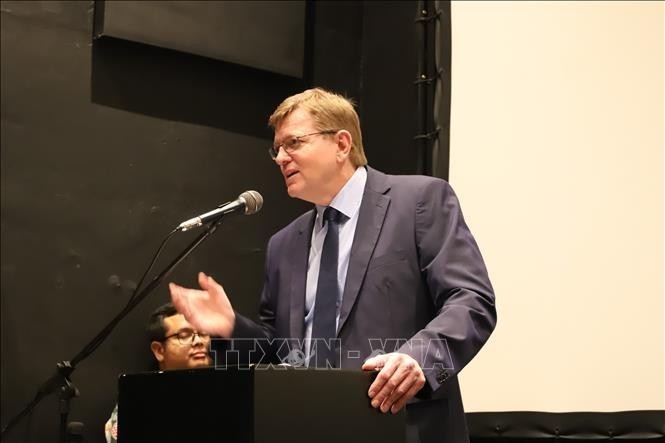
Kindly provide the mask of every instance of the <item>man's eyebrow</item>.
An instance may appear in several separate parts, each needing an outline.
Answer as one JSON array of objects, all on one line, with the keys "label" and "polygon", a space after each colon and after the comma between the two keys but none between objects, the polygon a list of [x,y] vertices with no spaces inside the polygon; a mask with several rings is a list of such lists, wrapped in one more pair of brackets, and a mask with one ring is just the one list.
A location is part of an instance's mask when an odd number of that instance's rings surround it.
[{"label": "man's eyebrow", "polygon": [[282,144],[285,140],[287,140],[291,138],[295,138],[296,136],[292,134],[290,134],[284,137],[279,140],[277,140],[273,141],[274,145]]}]

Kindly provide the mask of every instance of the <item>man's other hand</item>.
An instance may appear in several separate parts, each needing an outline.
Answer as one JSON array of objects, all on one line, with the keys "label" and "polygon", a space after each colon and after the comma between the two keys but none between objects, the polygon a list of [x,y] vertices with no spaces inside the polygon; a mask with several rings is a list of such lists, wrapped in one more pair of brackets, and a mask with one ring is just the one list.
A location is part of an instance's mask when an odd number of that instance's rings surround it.
[{"label": "man's other hand", "polygon": [[390,411],[394,414],[403,408],[408,400],[414,397],[424,385],[426,380],[423,372],[417,361],[407,354],[399,353],[389,353],[376,356],[369,359],[363,364],[362,369],[368,371],[379,370],[378,375],[370,387],[368,393],[373,408],[379,408],[384,413]]}]

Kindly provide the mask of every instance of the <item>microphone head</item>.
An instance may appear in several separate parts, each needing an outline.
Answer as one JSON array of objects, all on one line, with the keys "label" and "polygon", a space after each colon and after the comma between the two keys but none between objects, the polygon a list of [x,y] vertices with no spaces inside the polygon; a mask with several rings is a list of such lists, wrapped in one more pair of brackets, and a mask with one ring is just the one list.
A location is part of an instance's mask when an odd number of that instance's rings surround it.
[{"label": "microphone head", "polygon": [[252,190],[243,192],[238,198],[241,199],[245,202],[245,208],[244,215],[250,215],[254,214],[259,211],[262,207],[263,203],[263,198],[259,192]]}]

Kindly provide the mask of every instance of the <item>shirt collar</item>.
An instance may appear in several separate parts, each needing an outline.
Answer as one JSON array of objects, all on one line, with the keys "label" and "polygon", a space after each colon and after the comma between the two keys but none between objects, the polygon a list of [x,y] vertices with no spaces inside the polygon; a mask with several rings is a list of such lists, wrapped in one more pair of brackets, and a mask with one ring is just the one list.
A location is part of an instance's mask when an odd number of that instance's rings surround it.
[{"label": "shirt collar", "polygon": [[[366,168],[361,166],[357,168],[355,172],[338,193],[332,200],[329,206],[334,208],[346,216],[347,220],[353,218],[359,210],[361,204],[365,186],[367,179],[367,173]],[[322,215],[327,206],[316,205],[317,215],[317,222],[320,227],[322,221]]]}]

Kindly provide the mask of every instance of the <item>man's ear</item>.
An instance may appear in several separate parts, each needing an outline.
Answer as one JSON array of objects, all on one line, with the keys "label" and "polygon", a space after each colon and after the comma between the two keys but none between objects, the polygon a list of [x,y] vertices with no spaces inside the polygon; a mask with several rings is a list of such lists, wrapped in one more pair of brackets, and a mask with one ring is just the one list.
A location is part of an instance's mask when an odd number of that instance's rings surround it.
[{"label": "man's ear", "polygon": [[165,352],[163,343],[156,341],[152,341],[150,347],[151,350],[155,358],[159,363],[163,362],[164,358],[164,354]]},{"label": "man's ear", "polygon": [[338,147],[337,155],[339,160],[345,160],[349,156],[352,146],[352,137],[349,131],[345,130],[341,130],[335,135],[338,139],[337,145]]}]

